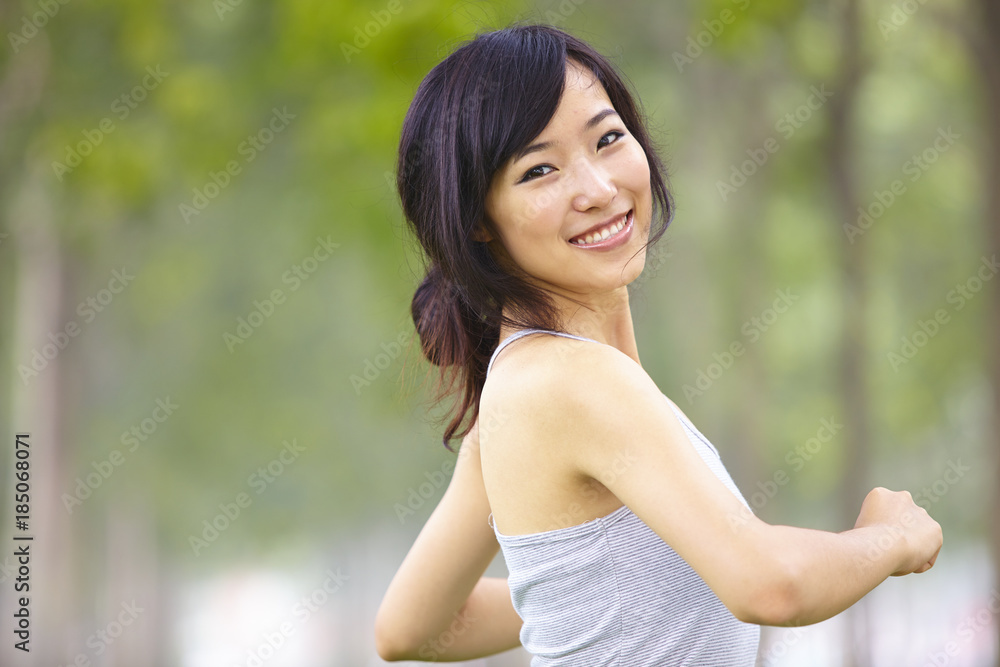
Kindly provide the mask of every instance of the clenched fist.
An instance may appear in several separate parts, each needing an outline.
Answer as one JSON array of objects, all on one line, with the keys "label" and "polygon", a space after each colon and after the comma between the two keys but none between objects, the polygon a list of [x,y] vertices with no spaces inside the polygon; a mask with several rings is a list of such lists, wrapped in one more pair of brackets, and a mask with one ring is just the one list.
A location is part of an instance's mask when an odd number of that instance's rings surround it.
[{"label": "clenched fist", "polygon": [[[933,566],[942,545],[943,537],[941,526],[922,508],[915,504],[910,493],[906,491],[893,492],[880,486],[870,491],[863,504],[854,528],[885,526],[889,529],[892,545],[897,547],[900,553],[899,568],[891,574],[896,576],[925,572]],[[881,537],[878,543],[880,548],[885,549]]]}]

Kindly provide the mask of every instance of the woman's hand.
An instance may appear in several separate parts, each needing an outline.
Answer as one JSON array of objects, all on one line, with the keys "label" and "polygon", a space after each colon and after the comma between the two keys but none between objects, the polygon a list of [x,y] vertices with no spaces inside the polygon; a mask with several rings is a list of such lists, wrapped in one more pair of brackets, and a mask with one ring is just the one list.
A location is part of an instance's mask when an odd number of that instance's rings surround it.
[{"label": "woman's hand", "polygon": [[942,545],[943,537],[941,526],[922,508],[915,504],[909,492],[905,491],[894,492],[878,486],[867,494],[854,528],[881,526],[887,528],[891,539],[880,539],[874,550],[887,550],[899,543],[901,547],[902,563],[892,576],[926,572],[933,566]]}]

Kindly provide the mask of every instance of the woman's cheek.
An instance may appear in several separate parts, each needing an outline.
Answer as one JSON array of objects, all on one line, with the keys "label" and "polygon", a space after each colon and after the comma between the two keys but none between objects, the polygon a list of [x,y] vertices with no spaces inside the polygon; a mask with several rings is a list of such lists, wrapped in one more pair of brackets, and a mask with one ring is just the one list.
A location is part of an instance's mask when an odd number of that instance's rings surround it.
[{"label": "woman's cheek", "polygon": [[532,220],[538,217],[552,202],[552,194],[548,188],[536,188],[527,191],[520,203],[518,210],[521,211],[521,217],[528,220]]},{"label": "woman's cheek", "polygon": [[529,237],[541,234],[543,228],[554,219],[553,213],[556,207],[553,192],[539,191],[529,198],[525,205],[525,215],[521,216],[519,228],[519,233],[524,237]]},{"label": "woman's cheek", "polygon": [[631,158],[632,169],[636,175],[636,183],[648,183],[650,178],[650,171],[647,157],[640,146],[636,143]]}]

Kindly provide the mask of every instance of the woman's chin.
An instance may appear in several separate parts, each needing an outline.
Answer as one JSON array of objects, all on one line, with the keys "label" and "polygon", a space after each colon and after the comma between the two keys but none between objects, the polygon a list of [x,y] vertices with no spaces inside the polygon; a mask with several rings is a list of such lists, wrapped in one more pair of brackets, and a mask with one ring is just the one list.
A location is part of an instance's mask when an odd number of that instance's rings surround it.
[{"label": "woman's chin", "polygon": [[632,257],[626,265],[622,275],[626,285],[630,284],[639,278],[642,274],[644,270],[646,261],[646,250],[645,246],[633,257]]}]

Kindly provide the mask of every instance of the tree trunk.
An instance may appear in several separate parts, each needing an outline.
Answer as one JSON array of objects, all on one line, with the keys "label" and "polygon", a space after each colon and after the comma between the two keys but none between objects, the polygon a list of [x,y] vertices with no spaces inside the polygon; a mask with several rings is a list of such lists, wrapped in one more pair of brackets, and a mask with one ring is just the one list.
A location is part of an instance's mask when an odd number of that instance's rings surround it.
[{"label": "tree trunk", "polygon": [[[851,239],[839,230],[846,224],[852,224],[860,202],[852,175],[855,171],[854,147],[856,138],[852,114],[858,89],[863,73],[861,54],[862,42],[857,0],[845,0],[840,18],[840,69],[829,105],[830,111],[830,128],[826,153],[838,227],[837,235],[841,242],[840,270],[843,304],[839,360],[839,386],[844,413],[845,474],[840,483],[840,513],[845,529],[853,526],[862,501],[869,489],[871,430],[865,362],[867,344],[868,273],[863,240],[858,237]],[[846,613],[845,666],[864,667],[870,664],[870,642],[865,604],[864,599]]]},{"label": "tree trunk", "polygon": [[[725,323],[724,332],[735,332],[746,350],[738,362],[742,366],[732,422],[722,422],[728,425],[727,441],[736,445],[731,454],[734,481],[748,498],[758,490],[757,484],[771,479],[775,470],[767,465],[765,447],[765,428],[767,411],[776,408],[761,389],[767,382],[766,366],[762,358],[761,345],[749,344],[747,339],[741,338],[742,324],[758,314],[773,296],[774,286],[765,286],[761,258],[767,254],[762,243],[768,174],[773,165],[766,165],[755,176],[753,188],[747,188],[736,194],[742,197],[728,221],[730,233],[741,252],[737,255],[735,270],[723,272],[727,294],[736,301],[726,305],[726,311],[732,315]],[[760,146],[772,135],[773,125],[764,119],[766,106],[765,93],[768,89],[765,82],[748,80],[741,92],[741,99],[745,100],[744,136],[748,137],[747,146]],[[760,507],[761,513],[774,523],[776,507]],[[740,82],[729,82],[735,87]]]},{"label": "tree trunk", "polygon": [[[29,536],[30,570],[29,576],[30,652],[16,655],[18,665],[60,665],[68,649],[74,593],[72,571],[74,551],[71,544],[69,518],[59,499],[65,489],[63,469],[66,459],[64,444],[66,429],[64,417],[65,388],[62,379],[64,352],[56,353],[36,376],[23,376],[17,370],[20,366],[31,367],[32,350],[40,350],[51,341],[47,334],[61,332],[67,320],[64,304],[61,253],[40,172],[29,172],[9,217],[17,221],[7,240],[13,243],[16,263],[14,358],[11,365],[15,372],[11,377],[13,402],[11,431],[4,434],[5,439],[15,433],[29,433],[30,512],[26,530],[10,529],[18,536]],[[15,609],[12,595],[3,606],[4,617],[10,619]],[[14,444],[4,441],[4,458],[11,461]],[[12,651],[12,641],[4,641],[3,652]],[[11,535],[6,535],[4,545],[15,544]]]},{"label": "tree trunk", "polygon": [[[984,126],[983,184],[985,189],[984,224],[989,246],[987,252],[989,256],[1000,255],[1000,5],[994,0],[976,0],[973,25],[979,25],[979,34],[971,41],[983,81],[984,97],[982,115]],[[991,540],[994,562],[994,589],[1000,587],[1000,502],[1000,344],[997,339],[1000,332],[1000,286],[993,283],[986,328],[988,364],[992,387],[993,447],[997,469],[993,476],[994,484],[992,508],[987,512],[992,530]],[[998,642],[996,666],[1000,667],[1000,642]]]}]

